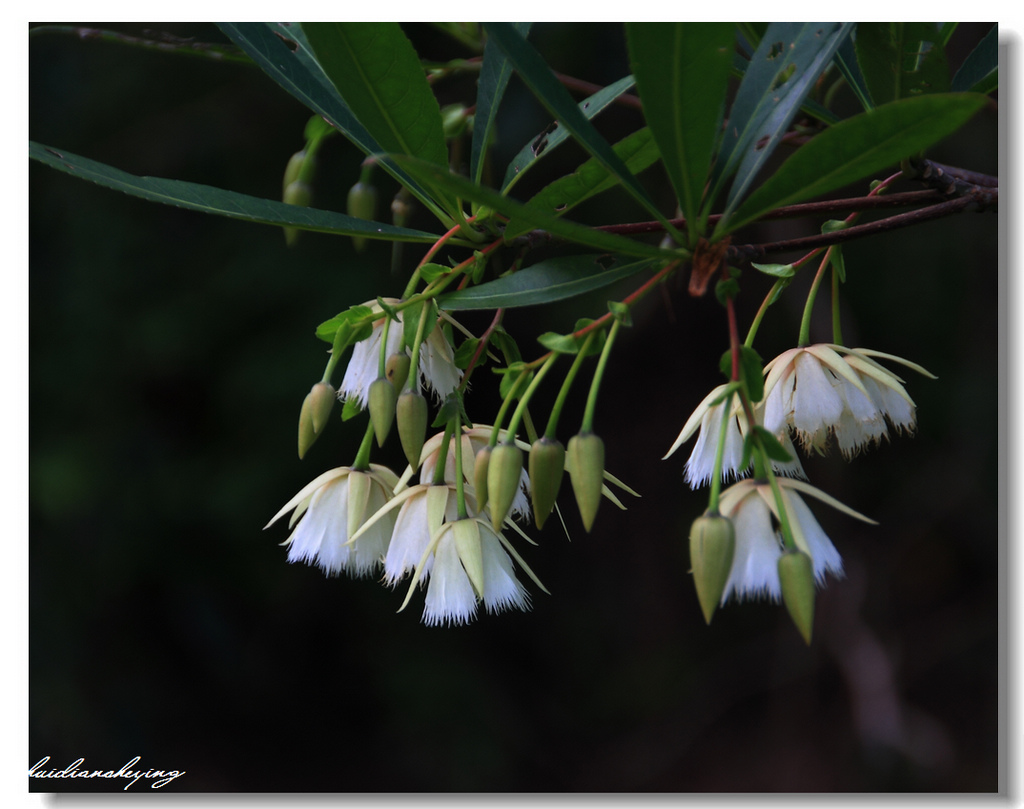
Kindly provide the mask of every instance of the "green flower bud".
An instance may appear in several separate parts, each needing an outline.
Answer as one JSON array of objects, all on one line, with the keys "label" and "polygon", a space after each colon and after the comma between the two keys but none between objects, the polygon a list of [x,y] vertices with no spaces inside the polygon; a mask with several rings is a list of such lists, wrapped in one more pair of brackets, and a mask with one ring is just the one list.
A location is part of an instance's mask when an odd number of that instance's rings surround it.
[{"label": "green flower bud", "polygon": [[330,384],[323,382],[315,384],[310,393],[312,426],[315,433],[319,434],[326,425],[337,398],[336,392]]},{"label": "green flower bud", "polygon": [[306,159],[306,154],[305,150],[300,150],[291,156],[288,162],[283,177],[282,190],[283,194],[291,184],[298,180],[300,172]]},{"label": "green flower bud", "polygon": [[[311,203],[312,199],[312,191],[309,185],[296,179],[285,187],[283,197],[283,201],[288,204],[304,207],[308,207]],[[283,229],[286,237],[286,244],[290,246],[295,243],[299,233],[299,228],[285,226]]]},{"label": "green flower bud", "polygon": [[402,391],[408,379],[411,361],[409,354],[403,351],[393,354],[388,357],[385,368],[385,376],[393,385],[396,391]]},{"label": "green flower bud", "polygon": [[310,447],[315,441],[318,435],[313,426],[313,393],[311,392],[305,398],[300,411],[298,438],[298,454],[300,459],[302,459]]},{"label": "green flower bud", "polygon": [[735,550],[735,534],[732,522],[722,515],[709,512],[693,522],[689,537],[691,567],[698,598],[705,620],[709,625],[716,609],[720,602],[731,571]]},{"label": "green flower bud", "polygon": [[[361,182],[357,182],[349,189],[347,201],[347,211],[349,216],[360,219],[370,221],[375,219],[377,196],[376,189],[371,185]],[[364,236],[352,236],[353,244],[357,252],[361,252],[366,248],[367,240]]]},{"label": "green flower bud", "polygon": [[586,531],[590,531],[594,523],[602,495],[604,468],[604,445],[602,439],[594,433],[580,433],[570,439],[567,449],[571,468],[571,481],[582,521]]},{"label": "green flower bud", "polygon": [[463,566],[478,597],[482,598],[484,587],[484,576],[482,556],[482,548],[479,524],[476,519],[458,519],[451,524],[457,554]]},{"label": "green flower bud", "polygon": [[510,509],[520,484],[520,477],[523,466],[523,453],[513,442],[505,442],[495,447],[492,451],[487,466],[487,487],[491,511],[492,525],[496,532],[500,530]]},{"label": "green flower bud", "polygon": [[528,463],[531,488],[531,497],[537,528],[541,528],[553,509],[562,481],[566,451],[562,444],[556,440],[543,437],[534,442],[530,450]]},{"label": "green flower bud", "polygon": [[447,141],[459,137],[465,132],[468,122],[470,116],[467,116],[465,104],[456,103],[444,106],[441,111],[444,134]]},{"label": "green flower bud", "polygon": [[493,447],[486,446],[474,456],[474,487],[477,499],[478,509],[481,511],[485,508],[488,502],[488,481],[489,463],[492,453]]},{"label": "green flower bud", "polygon": [[815,586],[812,560],[808,555],[800,551],[787,551],[778,559],[778,569],[783,599],[791,618],[808,646],[811,640],[814,612]]},{"label": "green flower bud", "polygon": [[368,408],[371,420],[377,440],[378,446],[382,446],[387,437],[394,419],[396,410],[396,395],[394,387],[386,378],[380,377],[370,384],[368,392]]},{"label": "green flower bud", "polygon": [[414,470],[418,468],[426,433],[428,416],[428,405],[425,397],[410,390],[406,390],[397,398],[396,416],[399,435],[402,448],[410,465]]}]

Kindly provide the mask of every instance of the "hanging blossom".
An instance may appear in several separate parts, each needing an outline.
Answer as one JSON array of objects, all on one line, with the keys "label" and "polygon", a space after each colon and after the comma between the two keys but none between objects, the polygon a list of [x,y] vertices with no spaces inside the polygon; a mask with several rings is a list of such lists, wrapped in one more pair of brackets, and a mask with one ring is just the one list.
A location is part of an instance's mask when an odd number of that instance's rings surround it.
[{"label": "hanging blossom", "polygon": [[[411,573],[407,603],[417,585],[427,588],[422,621],[428,625],[461,625],[473,620],[481,603],[489,614],[513,608],[529,610],[529,594],[515,575],[513,559],[541,589],[545,589],[503,534],[493,529],[487,511],[479,512],[471,483],[464,482],[464,495],[468,516],[459,520],[453,454],[450,446],[445,481],[436,485],[432,482],[443,435],[431,437],[425,444],[419,484],[404,489],[412,470],[396,483],[396,495],[369,518],[354,538],[358,543],[361,531],[371,531],[378,522],[397,510],[384,563],[384,584],[394,587]],[[486,443],[490,431],[481,427],[463,431],[463,475],[472,476],[472,458]],[[456,542],[456,532],[472,534],[472,539]],[[454,526],[468,521],[476,525],[471,528]],[[510,519],[505,522],[521,532]]]},{"label": "hanging blossom", "polygon": [[916,421],[916,406],[903,387],[905,381],[872,359],[878,357],[902,364],[930,378],[936,378],[922,367],[905,359],[869,349],[851,349],[832,344],[818,344],[786,351],[765,366],[764,427],[781,438],[793,429],[804,448],[824,453],[829,437],[833,435],[844,457],[848,458],[887,437],[890,424],[897,433],[914,431]]},{"label": "hanging blossom", "polygon": [[357,541],[349,541],[364,524],[367,517],[379,511],[393,495],[398,479],[387,467],[371,464],[369,469],[363,470],[342,467],[325,472],[302,489],[272,518],[265,528],[273,524],[289,511],[294,509],[288,525],[295,528],[283,545],[289,548],[287,562],[303,562],[317,565],[329,576],[345,572],[356,577],[368,576],[382,564],[390,541],[394,518],[376,522],[371,530],[363,531]]},{"label": "hanging blossom", "polygon": [[[685,479],[694,490],[708,483],[713,475],[716,456],[726,409],[725,395],[728,385],[723,384],[711,391],[692,413],[663,460],[668,458],[699,429],[697,440],[685,467]],[[731,396],[724,444],[721,475],[723,480],[738,478],[748,471],[753,461],[745,469],[741,469],[744,439],[749,432],[748,421],[738,393]],[[793,460],[784,463],[772,461],[773,470],[785,475],[807,478],[788,435],[782,435],[781,443]],[[763,411],[759,407],[755,409],[755,419],[760,419]]]},{"label": "hanging blossom", "polygon": [[[720,513],[732,521],[735,534],[735,552],[729,577],[720,602],[724,605],[730,596],[738,600],[766,597],[777,601],[782,596],[777,564],[784,548],[782,535],[779,529],[779,511],[771,486],[767,481],[747,479],[735,484],[722,493],[719,503]],[[851,516],[871,524],[876,524],[873,520],[853,510],[806,482],[787,478],[776,478],[796,546],[812,559],[815,582],[822,587],[827,573],[843,577],[842,558],[798,493],[812,496]]]},{"label": "hanging blossom", "polygon": [[[456,389],[461,380],[462,372],[455,366],[453,349],[438,322],[428,334],[420,348],[417,376],[418,390],[425,384],[432,389],[437,397],[442,400]],[[339,398],[356,399],[362,408],[367,406],[369,386],[379,377],[380,358],[386,318],[382,317],[374,322],[370,336],[355,344],[338,393]],[[387,343],[384,354],[386,358],[400,351],[403,333],[403,323],[400,311],[388,328]],[[375,300],[363,304],[378,313],[384,312]],[[396,305],[401,302],[397,299],[384,299],[386,303]]]}]

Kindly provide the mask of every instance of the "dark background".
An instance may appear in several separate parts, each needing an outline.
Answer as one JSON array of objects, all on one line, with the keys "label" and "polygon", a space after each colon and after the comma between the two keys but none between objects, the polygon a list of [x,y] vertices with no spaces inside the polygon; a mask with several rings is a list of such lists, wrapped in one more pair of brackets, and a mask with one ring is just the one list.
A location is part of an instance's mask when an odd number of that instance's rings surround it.
[{"label": "dark background", "polygon": [[[686,533],[707,500],[681,479],[690,443],[668,461],[660,460],[691,411],[719,379],[716,363],[728,340],[722,310],[711,298],[691,300],[679,281],[642,303],[610,362],[595,425],[607,444],[607,467],[643,494],[623,513],[604,503],[593,533],[583,532],[568,489],[560,496],[572,541],[552,522],[522,554],[553,594],[532,590],[533,611],[481,617],[467,628],[427,628],[418,622],[423,596],[396,616],[403,593],[285,563],[285,527],[260,530],[281,504],[314,476],[353,458],[364,424],[335,422],[301,463],[294,452],[299,404],[327,361],[315,325],[355,303],[400,291],[420,249],[405,248],[402,278],[389,275],[390,247],[382,242],[357,256],[347,238],[306,233],[291,250],[277,230],[140,201],[34,164],[30,168],[30,758],[109,769],[141,755],[139,766],[188,771],[168,789],[198,791],[993,791],[997,789],[997,340],[997,217],[967,214],[848,245],[843,321],[847,342],[908,357],[939,376],[935,382],[897,368],[918,405],[919,430],[845,463],[837,454],[804,462],[812,483],[881,523],[871,528],[818,504],[813,510],[843,556],[848,576],[819,593],[814,643],[805,647],[781,605],[729,605],[705,627],[687,572]],[[30,44],[30,138],[140,174],[185,179],[274,199],[309,113],[257,69],[59,35],[43,35]],[[604,85],[628,73],[619,25],[544,25],[530,36],[558,70]],[[628,285],[571,305],[509,311],[505,322],[529,358],[541,351],[530,334],[570,328],[578,315],[598,316]],[[929,154],[939,161],[995,174],[997,114],[993,105]],[[514,79],[494,163],[498,169],[549,121]],[[341,211],[361,156],[337,137],[323,147],[316,204]],[[769,314],[756,344],[765,360],[794,345],[809,271]],[[597,223],[648,218],[615,192],[580,210],[576,218]],[[406,29],[428,59],[470,54],[428,26]],[[101,25],[137,35],[148,29],[209,42],[224,39],[209,25]],[[468,402],[470,417],[487,423],[495,410],[491,374],[480,371]],[[747,232],[750,241],[816,233],[821,220],[795,221]],[[641,124],[638,112],[617,106],[604,114],[600,127],[614,140]],[[537,170],[536,185],[574,167],[584,156],[569,144]],[[748,272],[739,302],[743,331],[769,284]],[[950,46],[954,68],[990,26],[964,24]],[[30,790],[121,788],[116,782],[31,781]],[[563,442],[575,431],[583,408],[580,394],[562,417]],[[442,101],[473,97],[471,83],[439,84]],[[663,177],[653,168],[643,180],[671,208]],[[832,339],[824,305],[811,339]],[[382,219],[395,188],[380,174]],[[551,383],[535,411],[542,419],[558,385]],[[394,441],[374,459],[399,466]],[[478,334],[490,316],[465,318]],[[412,226],[437,229],[422,213]]]}]

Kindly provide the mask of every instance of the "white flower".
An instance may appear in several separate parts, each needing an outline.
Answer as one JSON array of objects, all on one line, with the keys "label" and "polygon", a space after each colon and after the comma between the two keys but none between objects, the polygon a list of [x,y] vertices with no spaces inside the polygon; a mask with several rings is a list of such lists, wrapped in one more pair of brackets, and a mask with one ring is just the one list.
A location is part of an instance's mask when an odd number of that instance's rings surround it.
[{"label": "white flower", "polygon": [[805,448],[824,452],[830,434],[834,435],[843,455],[848,457],[888,436],[887,420],[896,431],[912,431],[915,425],[915,405],[903,387],[902,380],[871,358],[878,357],[901,363],[931,378],[936,378],[920,366],[898,357],[867,349],[850,349],[829,343],[788,350],[765,365],[764,427],[781,437],[793,429]]},{"label": "white flower", "polygon": [[487,612],[494,613],[512,607],[522,610],[530,608],[528,594],[516,578],[511,559],[501,545],[507,543],[501,535],[494,531],[487,520],[475,519],[482,575],[482,592],[477,593],[458,549],[455,537],[454,523],[447,523],[439,532],[433,553],[434,565],[427,588],[422,619],[427,626],[464,624],[475,618],[479,602],[483,602]]},{"label": "white flower", "polygon": [[[709,482],[712,476],[725,413],[725,396],[728,385],[724,384],[717,387],[702,401],[691,415],[663,460],[669,457],[699,429],[698,437],[685,468],[685,479],[690,486],[695,489]],[[739,477],[748,470],[739,468],[742,461],[744,439],[749,431],[748,422],[739,395],[734,393],[730,398],[729,419],[726,429],[721,472],[722,480]],[[792,457],[791,461],[783,463],[772,461],[773,469],[782,474],[800,477],[806,476],[788,435],[783,435],[780,442]],[[755,412],[755,420],[762,413],[759,407]]]},{"label": "white flower", "polygon": [[[722,605],[732,596],[736,599],[767,597],[776,601],[782,596],[778,572],[778,561],[783,551],[783,540],[779,529],[779,511],[769,482],[746,479],[737,483],[722,493],[719,503],[720,512],[732,521],[735,533],[735,553],[731,571],[722,596]],[[777,478],[796,547],[811,557],[816,584],[822,586],[827,571],[840,578],[843,574],[842,561],[837,551],[797,492],[813,496],[851,516],[873,524],[872,520],[851,509],[808,483],[794,479]]]},{"label": "white flower", "polygon": [[[461,380],[462,372],[454,365],[454,352],[438,322],[428,334],[420,349],[417,376],[418,390],[426,383],[441,400],[455,390]],[[364,409],[367,404],[369,387],[379,376],[381,349],[386,318],[375,320],[370,336],[355,344],[343,379],[338,391],[339,398],[356,399]],[[387,343],[384,353],[385,359],[400,350],[403,333],[403,322],[400,311],[388,328]],[[383,312],[376,300],[363,304],[376,312]],[[401,303],[396,299],[384,299],[389,304]]]},{"label": "white flower", "polygon": [[267,528],[290,510],[295,509],[288,526],[295,528],[283,545],[289,547],[287,562],[304,562],[317,565],[328,575],[337,575],[344,570],[350,575],[360,577],[372,573],[383,561],[391,535],[393,519],[382,521],[363,533],[356,542],[350,541],[368,516],[380,510],[392,496],[398,478],[385,467],[371,464],[370,470],[355,470],[345,466],[331,470],[317,477],[292,498],[268,523]]}]

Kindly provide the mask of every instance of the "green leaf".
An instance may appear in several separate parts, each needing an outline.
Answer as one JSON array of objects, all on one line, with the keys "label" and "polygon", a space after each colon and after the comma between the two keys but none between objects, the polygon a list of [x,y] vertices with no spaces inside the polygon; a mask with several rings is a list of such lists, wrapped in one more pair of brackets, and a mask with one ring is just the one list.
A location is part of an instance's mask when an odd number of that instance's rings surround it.
[{"label": "green leaf", "polygon": [[445,166],[447,157],[439,105],[427,82],[425,72],[413,47],[397,23],[336,22],[332,23],[304,23],[302,27],[318,62],[348,107],[381,147],[382,151],[412,155]]},{"label": "green leaf", "polygon": [[551,332],[544,333],[537,338],[542,345],[551,350],[567,354],[578,354],[590,339],[590,344],[584,356],[591,356],[601,353],[607,334],[604,329],[599,329],[582,336],[575,335],[595,321],[591,318],[581,318],[575,323],[572,333],[564,335]]},{"label": "green leaf", "polygon": [[982,40],[968,56],[952,80],[951,89],[956,92],[963,91],[971,91],[986,94],[998,87],[998,25],[994,25]]},{"label": "green leaf", "polygon": [[849,86],[861,104],[863,110],[871,110],[874,106],[869,91],[858,64],[855,50],[853,37],[849,37],[842,42],[835,56],[835,63]]},{"label": "green leaf", "polygon": [[859,65],[875,104],[880,105],[899,99],[917,95],[947,92],[950,88],[949,72],[944,50],[939,42],[940,32],[934,23],[916,22],[912,23],[894,22],[874,23],[862,22],[857,25],[856,50]]},{"label": "green leaf", "polygon": [[723,215],[728,217],[746,195],[763,167],[780,142],[807,95],[853,27],[852,23],[771,23],[744,77],[731,110],[722,145],[712,199],[733,170],[737,173],[729,192]]},{"label": "green leaf", "polygon": [[436,186],[446,188],[463,200],[469,200],[511,218],[519,218],[537,228],[542,228],[554,236],[605,251],[640,256],[657,256],[667,258],[681,258],[681,253],[591,228],[556,217],[518,202],[489,189],[475,184],[464,178],[450,173],[445,169],[409,157],[397,155],[392,158],[406,170]]},{"label": "green leaf", "polygon": [[[532,197],[527,204],[531,208],[545,211],[554,216],[561,216],[585,200],[617,185],[617,180],[596,159],[592,158],[583,164],[572,174],[557,179]],[[633,133],[614,145],[615,151],[625,162],[630,171],[638,173],[653,164],[659,158],[659,152],[648,128]],[[531,229],[531,225],[518,219],[512,219],[506,224],[505,239],[510,239],[523,234]]]},{"label": "green leaf", "polygon": [[[310,109],[324,117],[353,143],[366,154],[377,154],[385,151],[356,118],[331,83],[316,60],[299,24],[231,23],[219,23],[218,27],[236,44],[244,50],[261,69],[284,89]],[[443,221],[447,219],[430,194],[412,178],[384,157],[378,164]],[[295,46],[293,50],[286,42]]]},{"label": "green leaf", "polygon": [[770,459],[780,463],[787,463],[793,461],[793,457],[783,446],[776,436],[765,428],[759,425],[755,425],[754,432],[760,438],[762,447],[767,455]]},{"label": "green leaf", "polygon": [[787,278],[793,276],[796,271],[793,264],[760,264],[751,262],[752,266],[761,272],[774,277]]},{"label": "green leaf", "polygon": [[[764,392],[763,363],[758,353],[752,348],[745,345],[740,345],[739,369],[740,379],[747,385],[747,391],[751,401],[755,403],[760,401]],[[732,379],[732,349],[727,349],[720,359],[720,370],[727,379]]]},{"label": "green leaf", "polygon": [[[498,46],[489,41],[485,45],[478,84],[478,88],[471,146],[470,177],[479,184],[481,179],[484,163],[483,158],[490,139],[499,106],[513,69]],[[528,33],[532,23],[513,23],[516,29],[524,38]]]},{"label": "green leaf", "polygon": [[627,23],[626,30],[631,66],[643,104],[644,114],[661,154],[667,173],[680,202],[691,246],[701,234],[697,229],[698,212],[720,127],[721,113],[724,104],[733,55],[734,28],[732,23]]},{"label": "green leaf", "polygon": [[566,354],[573,354],[578,353],[579,347],[576,340],[571,334],[567,335],[558,334],[553,332],[545,332],[536,338],[541,345],[550,350]]},{"label": "green leaf", "polygon": [[432,243],[439,237],[429,233],[354,218],[343,214],[316,209],[289,205],[282,202],[254,197],[231,191],[184,181],[132,175],[114,167],[30,141],[30,157],[57,169],[112,189],[145,199],[178,207],[262,224],[281,225],[314,231],[396,241]]},{"label": "green leaf", "polygon": [[[369,307],[362,305],[355,305],[319,325],[316,330],[316,336],[320,339],[332,344],[336,342],[336,335],[339,329],[348,327],[350,332],[347,336],[347,345],[368,337],[372,332],[372,322],[366,319],[373,315],[373,310]],[[352,325],[365,320],[360,327]],[[337,347],[343,351],[345,345]]]},{"label": "green leaf", "polygon": [[[524,145],[507,167],[501,188],[505,193],[542,157],[550,154],[571,136],[569,130],[555,122],[544,131]],[[634,86],[634,80],[631,74],[603,88],[580,103],[578,107],[583,116],[589,120],[605,109],[617,98]]]},{"label": "green leaf", "polygon": [[[396,22],[329,22],[325,23],[303,23],[302,28],[321,67],[349,108],[385,152],[410,155],[441,166],[447,165],[447,151],[439,105],[430,87],[416,51]],[[456,199],[439,195],[447,213],[452,214],[459,208]]]},{"label": "green leaf", "polygon": [[483,23],[486,30],[506,55],[524,82],[547,109],[580,143],[589,152],[600,161],[647,210],[664,223],[664,218],[644,189],[589,120],[580,110],[569,94],[537,51],[508,23]]},{"label": "green leaf", "polygon": [[715,235],[720,236],[737,229],[776,208],[822,195],[898,163],[903,159],[923,150],[959,129],[986,101],[984,96],[973,94],[941,94],[902,99],[860,114],[822,132],[798,150],[729,218],[720,220]]},{"label": "green leaf", "polygon": [[507,308],[548,303],[580,295],[609,285],[621,279],[651,268],[656,262],[650,259],[628,263],[616,262],[609,266],[602,265],[594,255],[578,255],[544,260],[530,267],[478,286],[440,296],[437,301],[440,308],[448,310],[488,309]]},{"label": "green leaf", "polygon": [[454,353],[454,363],[456,367],[465,370],[475,354],[479,345],[479,338],[469,338],[462,342],[458,348]]}]

